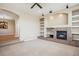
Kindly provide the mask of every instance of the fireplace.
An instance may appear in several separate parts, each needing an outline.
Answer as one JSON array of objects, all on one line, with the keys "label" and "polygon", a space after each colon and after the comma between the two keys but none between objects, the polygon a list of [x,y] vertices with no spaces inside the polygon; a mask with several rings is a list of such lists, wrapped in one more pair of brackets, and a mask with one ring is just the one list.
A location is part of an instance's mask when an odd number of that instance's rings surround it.
[{"label": "fireplace", "polygon": [[56,34],[57,39],[67,40],[67,31],[57,31]]}]

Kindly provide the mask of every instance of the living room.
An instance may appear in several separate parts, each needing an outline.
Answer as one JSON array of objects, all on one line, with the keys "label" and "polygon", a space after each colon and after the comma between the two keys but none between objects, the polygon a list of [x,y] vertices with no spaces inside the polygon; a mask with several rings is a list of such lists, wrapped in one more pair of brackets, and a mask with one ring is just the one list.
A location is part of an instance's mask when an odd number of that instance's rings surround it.
[{"label": "living room", "polygon": [[[44,54],[44,56],[48,55],[50,56],[57,55],[61,56],[59,55],[79,55],[79,24],[79,4],[77,3],[0,3],[0,31],[1,29],[0,34],[0,53],[1,51],[0,55],[10,56],[11,55],[15,56],[19,55],[19,56],[23,55],[25,56],[32,55],[37,56],[35,55],[41,56],[39,55],[43,56]],[[52,50],[53,48],[53,52]],[[62,50],[62,54],[61,52]],[[2,38],[4,39],[1,39]],[[67,51],[64,51],[65,50]]]}]

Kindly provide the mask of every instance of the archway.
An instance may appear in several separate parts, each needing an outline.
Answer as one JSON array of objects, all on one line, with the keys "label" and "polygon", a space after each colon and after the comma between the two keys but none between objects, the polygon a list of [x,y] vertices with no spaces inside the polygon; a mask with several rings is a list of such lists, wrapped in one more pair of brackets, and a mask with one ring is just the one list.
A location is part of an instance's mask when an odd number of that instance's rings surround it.
[{"label": "archway", "polygon": [[19,38],[19,26],[18,22],[19,16],[16,14],[8,10],[2,9],[0,9],[0,42],[9,41],[14,40]]}]

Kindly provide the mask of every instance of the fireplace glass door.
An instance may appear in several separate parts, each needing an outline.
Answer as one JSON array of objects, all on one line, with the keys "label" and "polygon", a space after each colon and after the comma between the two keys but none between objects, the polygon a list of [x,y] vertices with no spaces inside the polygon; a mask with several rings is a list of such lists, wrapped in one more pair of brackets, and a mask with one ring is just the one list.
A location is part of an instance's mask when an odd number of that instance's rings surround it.
[{"label": "fireplace glass door", "polygon": [[56,35],[57,33],[56,37],[57,35],[57,39],[60,39],[67,40],[67,31],[57,31]]}]

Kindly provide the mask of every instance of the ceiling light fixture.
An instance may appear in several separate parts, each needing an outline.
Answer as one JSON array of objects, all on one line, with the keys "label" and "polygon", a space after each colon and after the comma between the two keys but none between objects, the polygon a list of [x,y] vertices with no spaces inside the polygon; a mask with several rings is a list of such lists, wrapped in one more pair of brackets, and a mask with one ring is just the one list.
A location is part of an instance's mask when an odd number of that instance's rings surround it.
[{"label": "ceiling light fixture", "polygon": [[52,14],[52,10],[48,12],[50,13],[49,19],[54,19],[53,15]]},{"label": "ceiling light fixture", "polygon": [[44,16],[43,12],[42,15],[43,16]]},{"label": "ceiling light fixture", "polygon": [[52,9],[51,11],[48,12],[51,13],[52,13]]},{"label": "ceiling light fixture", "polygon": [[67,10],[69,7],[67,3],[66,8]]},{"label": "ceiling light fixture", "polygon": [[42,13],[41,17],[44,18],[44,14]]}]

